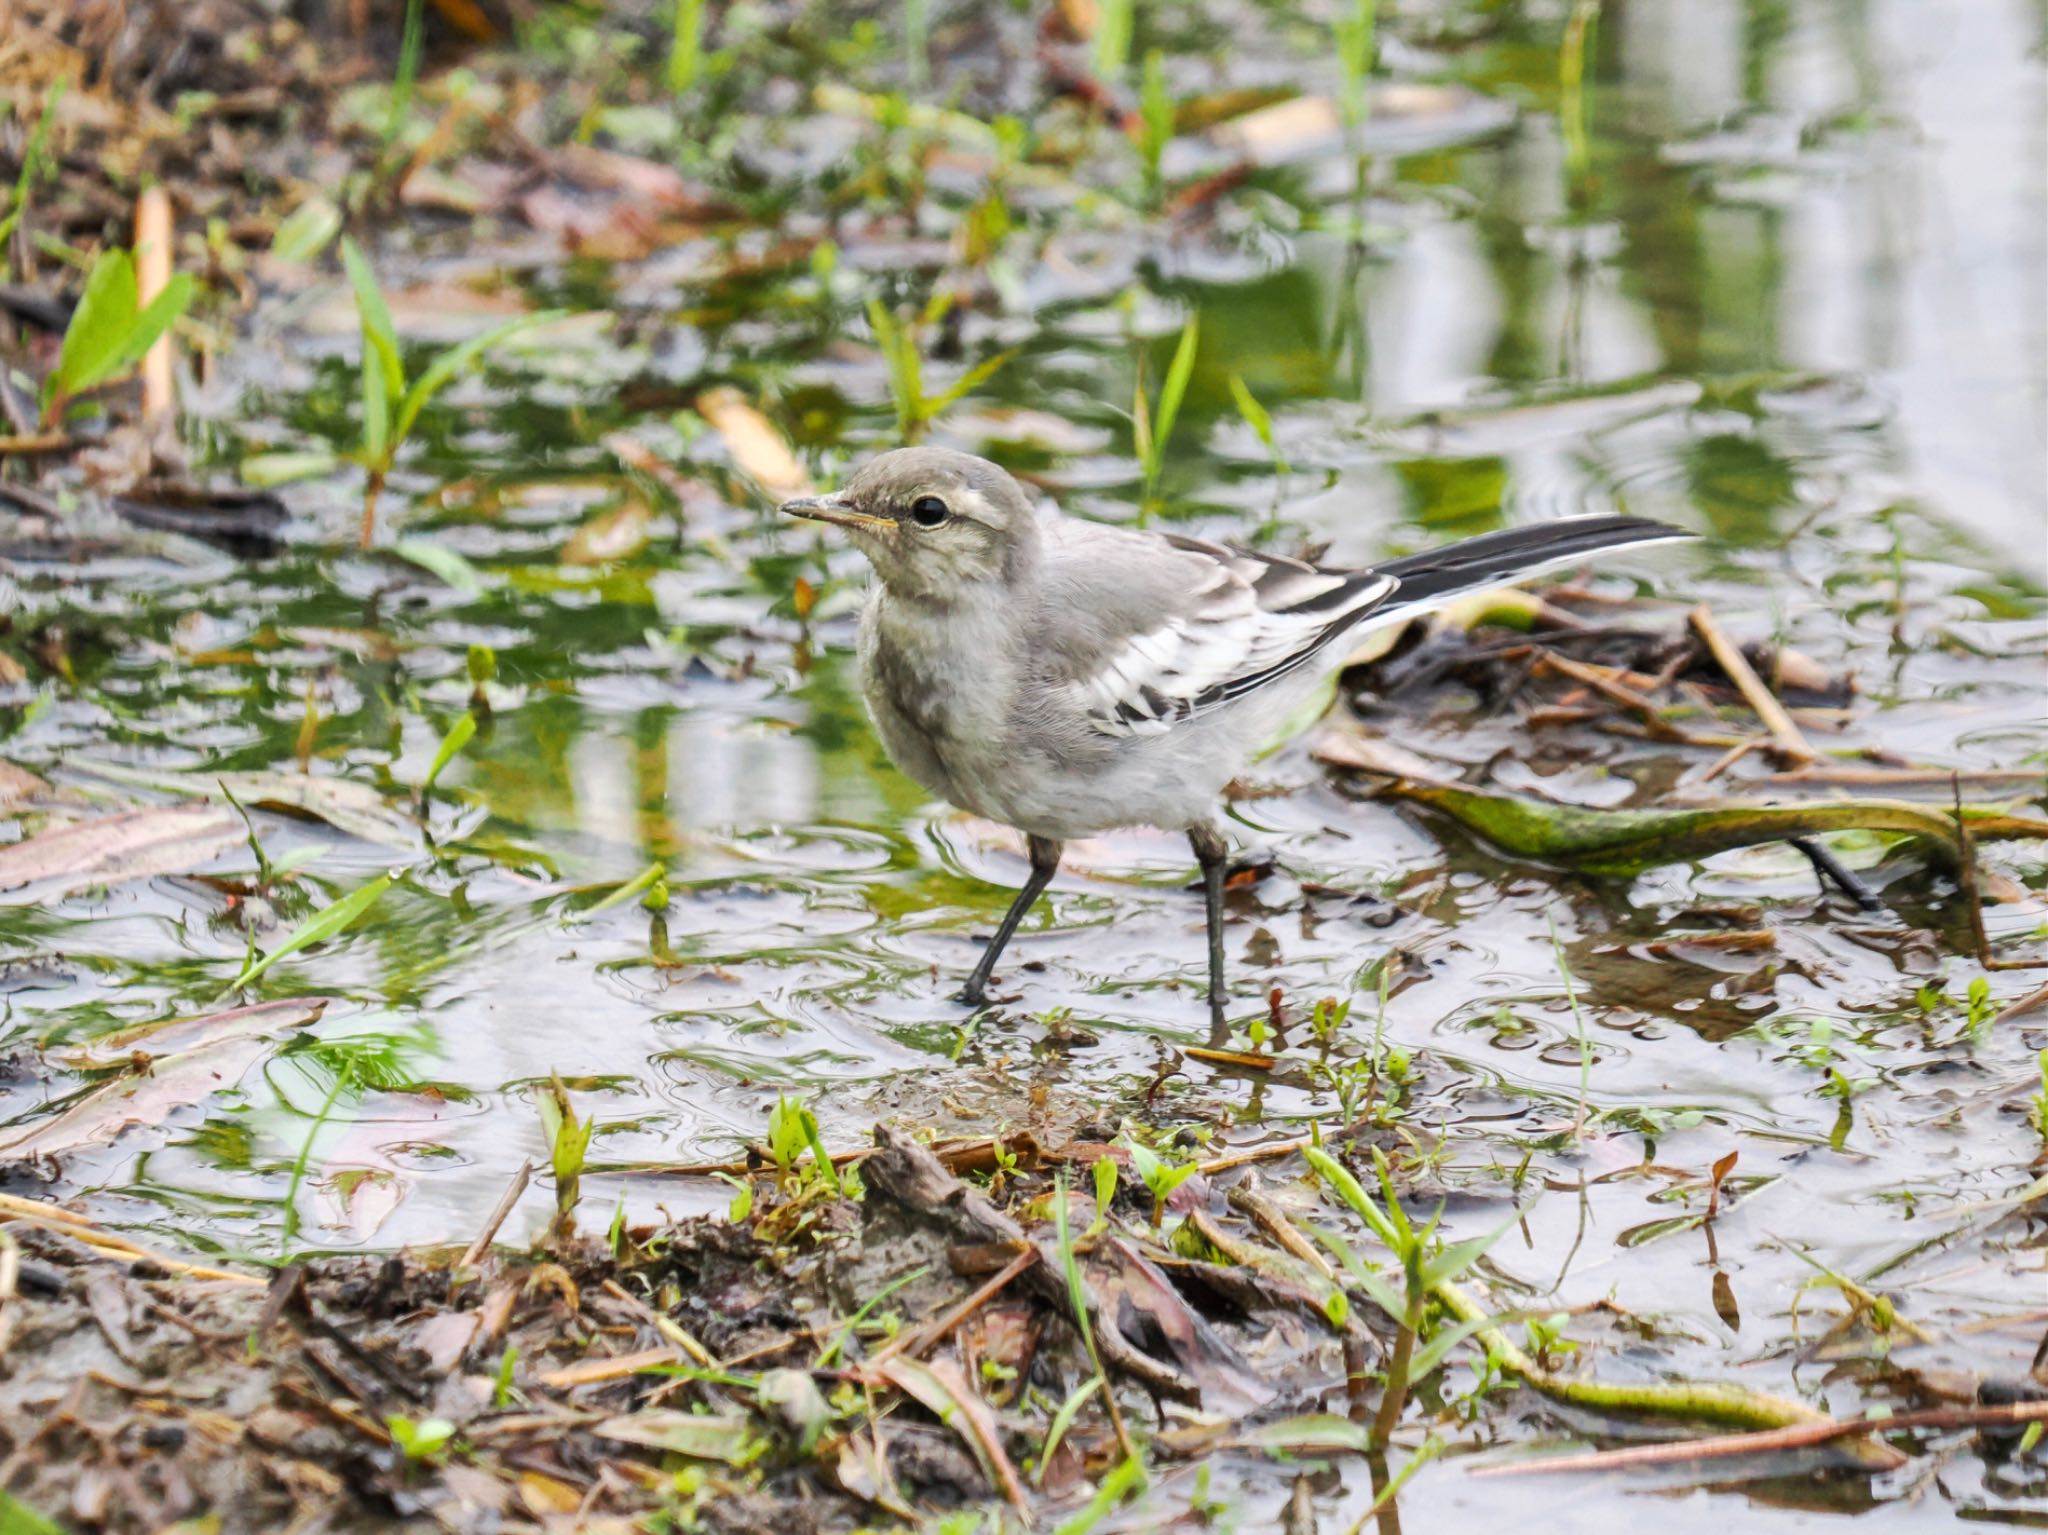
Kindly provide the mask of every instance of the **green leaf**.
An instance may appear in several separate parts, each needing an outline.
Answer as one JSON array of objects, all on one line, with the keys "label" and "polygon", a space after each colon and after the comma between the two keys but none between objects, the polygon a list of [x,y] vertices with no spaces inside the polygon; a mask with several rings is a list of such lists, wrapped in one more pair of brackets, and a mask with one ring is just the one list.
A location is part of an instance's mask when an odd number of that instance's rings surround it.
[{"label": "green leaf", "polygon": [[373,272],[361,250],[352,237],[343,236],[341,247],[343,263],[355,294],[360,327],[366,345],[365,366],[367,370],[373,352],[382,369],[384,395],[388,398],[401,396],[405,389],[404,373],[395,328]]},{"label": "green leaf", "polygon": [[[171,277],[162,291],[131,321],[108,378],[133,367],[189,306],[194,292],[194,281],[189,273],[177,273]],[[78,387],[89,388],[104,379],[98,379]]]},{"label": "green leaf", "polygon": [[1320,1226],[1311,1226],[1311,1232],[1337,1257],[1349,1280],[1391,1317],[1399,1318],[1406,1313],[1406,1300],[1388,1281],[1375,1274],[1357,1255],[1340,1235]]},{"label": "green leaf", "polygon": [[326,450],[289,450],[252,455],[243,459],[238,467],[238,474],[243,484],[255,489],[264,489],[330,474],[338,467],[339,461],[335,454]]},{"label": "green leaf", "polygon": [[[1686,808],[1595,810],[1437,781],[1396,779],[1382,792],[1440,810],[1509,855],[1611,875],[1629,875],[1653,866],[1689,861],[1757,843],[1857,829],[1904,833],[1926,840],[1953,861],[1958,852],[1953,815],[1943,808],[1906,801],[1860,798],[1778,805],[1733,800]],[[1962,813],[1977,837],[2048,838],[2048,821],[2008,814],[1993,807],[1965,805]]]},{"label": "green leaf", "polygon": [[1196,355],[1199,331],[1199,316],[1191,314],[1183,329],[1163,385],[1152,432],[1152,448],[1155,461],[1162,461],[1191,378]]},{"label": "green leaf", "polygon": [[1514,1321],[1518,1313],[1504,1313],[1473,1318],[1439,1330],[1410,1357],[1409,1375],[1410,1381],[1419,1381],[1443,1362],[1452,1349],[1476,1333]]},{"label": "green leaf", "polygon": [[333,240],[341,228],[342,216],[337,206],[323,195],[316,193],[303,200],[278,226],[274,233],[270,254],[277,261],[294,264],[306,263],[317,257]]},{"label": "green leaf", "polygon": [[92,267],[64,335],[58,364],[45,387],[45,404],[75,395],[112,372],[137,310],[137,282],[132,256],[125,249],[104,251]]},{"label": "green leaf", "polygon": [[1443,1281],[1455,1279],[1474,1263],[1511,1228],[1521,1219],[1519,1211],[1493,1231],[1444,1248],[1422,1266],[1421,1275],[1424,1286],[1433,1289]]},{"label": "green leaf", "polygon": [[765,1451],[768,1442],[752,1434],[746,1413],[708,1414],[668,1409],[651,1409],[602,1421],[588,1430],[596,1437],[670,1452],[694,1459],[718,1461],[734,1465],[744,1465]]},{"label": "green leaf", "polygon": [[431,1417],[416,1422],[398,1414],[386,1417],[386,1428],[407,1461],[423,1461],[433,1458],[445,1450],[454,1438],[457,1426],[447,1418]]},{"label": "green leaf", "polygon": [[422,786],[424,790],[431,790],[443,770],[464,748],[475,735],[477,728],[477,721],[473,713],[465,712],[444,735]]},{"label": "green leaf", "polygon": [[967,370],[951,385],[939,395],[924,402],[923,409],[927,416],[934,417],[968,394],[978,389],[987,382],[1016,355],[1016,349],[1011,349],[984,359]]},{"label": "green leaf", "polygon": [[390,873],[377,877],[315,914],[292,931],[280,945],[245,966],[227,990],[232,991],[249,985],[281,959],[338,934],[368,910],[394,881]]},{"label": "green leaf", "polygon": [[484,577],[471,562],[453,549],[424,540],[404,538],[391,546],[391,552],[436,576],[446,584],[466,596],[475,597],[485,590]]},{"label": "green leaf", "polygon": [[393,443],[404,443],[420,412],[442,388],[486,351],[518,332],[562,317],[565,311],[549,310],[513,318],[444,350],[430,364],[404,395],[392,427]]},{"label": "green leaf", "polygon": [[1272,421],[1269,413],[1252,393],[1240,375],[1233,373],[1228,378],[1229,388],[1240,415],[1253,430],[1272,457],[1276,469],[1283,474],[1291,472],[1288,463],[1278,450]]},{"label": "green leaf", "polygon": [[1398,1253],[1403,1244],[1402,1233],[1364,1190],[1351,1173],[1326,1152],[1312,1146],[1303,1149],[1304,1158],[1360,1217],[1389,1250]]},{"label": "green leaf", "polygon": [[4,1490],[0,1488],[0,1535],[64,1535],[61,1527],[52,1520]]}]

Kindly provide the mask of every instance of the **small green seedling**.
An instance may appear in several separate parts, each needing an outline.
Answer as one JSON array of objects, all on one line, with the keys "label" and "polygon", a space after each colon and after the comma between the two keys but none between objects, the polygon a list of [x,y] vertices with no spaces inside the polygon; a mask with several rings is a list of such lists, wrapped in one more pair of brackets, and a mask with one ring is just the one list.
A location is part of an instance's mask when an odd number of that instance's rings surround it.
[{"label": "small green seedling", "polygon": [[817,1176],[834,1194],[843,1196],[846,1191],[837,1168],[823,1142],[820,1126],[815,1114],[801,1099],[780,1095],[769,1118],[767,1131],[769,1150],[780,1172],[786,1176],[794,1172],[798,1156],[807,1148],[812,1152]]},{"label": "small green seedling", "polygon": [[453,1442],[457,1426],[449,1419],[433,1417],[417,1420],[394,1414],[386,1417],[385,1425],[394,1445],[408,1463],[437,1463],[445,1457]]},{"label": "small green seedling", "polygon": [[45,381],[42,396],[42,423],[47,430],[56,428],[74,399],[130,371],[189,306],[195,289],[190,274],[178,272],[146,307],[140,304],[135,257],[127,250],[107,250],[96,260],[65,332],[56,366]]},{"label": "small green seedling", "polygon": [[913,321],[902,322],[878,300],[870,299],[866,310],[876,342],[887,364],[892,398],[895,406],[899,439],[906,444],[917,442],[934,420],[953,404],[989,381],[1013,354],[1007,351],[992,355],[964,371],[954,383],[936,395],[925,393],[920,337],[947,314],[955,297],[949,290],[936,292]]},{"label": "small green seedling", "polygon": [[1132,1138],[1125,1143],[1134,1168],[1145,1186],[1153,1195],[1152,1223],[1156,1227],[1162,1221],[1166,1201],[1177,1188],[1196,1172],[1198,1164],[1193,1161],[1176,1164],[1163,1159]]},{"label": "small green seedling", "polygon": [[538,1105],[549,1150],[557,1202],[556,1228],[565,1234],[572,1227],[574,1210],[580,1198],[580,1180],[595,1127],[595,1120],[579,1121],[567,1089],[558,1075],[551,1075],[546,1092],[540,1097]]},{"label": "small green seedling", "polygon": [[511,1405],[518,1396],[517,1388],[514,1384],[519,1353],[517,1346],[508,1343],[503,1350],[494,1375],[493,1390],[493,1407],[501,1411]]},{"label": "small green seedling", "polygon": [[1088,1232],[1089,1236],[1098,1235],[1107,1228],[1110,1211],[1119,1182],[1119,1167],[1115,1158],[1105,1155],[1096,1160],[1091,1169],[1096,1213]]},{"label": "small green seedling", "polygon": [[1317,1229],[1317,1234],[1338,1258],[1350,1280],[1397,1322],[1397,1334],[1386,1366],[1384,1391],[1373,1427],[1374,1441],[1385,1446],[1398,1423],[1411,1383],[1427,1376],[1459,1342],[1486,1326],[1497,1324],[1493,1318],[1477,1319],[1438,1331],[1422,1348],[1417,1346],[1433,1290],[1467,1271],[1519,1218],[1519,1214],[1487,1234],[1443,1248],[1432,1240],[1442,1213],[1441,1205],[1421,1229],[1414,1227],[1399,1202],[1385,1155],[1374,1147],[1373,1156],[1385,1205],[1375,1202],[1345,1168],[1319,1147],[1310,1146],[1302,1154],[1401,1264],[1400,1289],[1365,1265],[1337,1233]]},{"label": "small green seedling", "polygon": [[1998,1011],[1993,1001],[1991,987],[1987,977],[1980,975],[1970,981],[1966,994],[1966,1026],[1969,1039],[1981,1043]]},{"label": "small green seedling", "polygon": [[2031,1100],[2030,1117],[2035,1128],[2044,1141],[2048,1141],[2048,1049],[2042,1049],[2038,1058],[2041,1080],[2041,1086]]},{"label": "small green seedling", "polygon": [[415,379],[408,381],[391,315],[368,262],[352,237],[342,238],[342,260],[355,293],[362,343],[360,384],[363,415],[361,443],[353,456],[366,470],[361,547],[370,548],[374,537],[376,507],[385,481],[424,407],[451,381],[485,353],[519,331],[558,318],[561,311],[544,311],[511,319],[441,351]]}]

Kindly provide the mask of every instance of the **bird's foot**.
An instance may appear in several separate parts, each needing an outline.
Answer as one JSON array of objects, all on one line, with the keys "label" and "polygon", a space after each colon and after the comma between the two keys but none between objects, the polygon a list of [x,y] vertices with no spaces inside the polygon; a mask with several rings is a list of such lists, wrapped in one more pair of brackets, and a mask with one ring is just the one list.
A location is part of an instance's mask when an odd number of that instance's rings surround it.
[{"label": "bird's foot", "polygon": [[981,1009],[992,1005],[985,988],[981,983],[970,981],[952,995],[951,1000],[974,1009]]}]

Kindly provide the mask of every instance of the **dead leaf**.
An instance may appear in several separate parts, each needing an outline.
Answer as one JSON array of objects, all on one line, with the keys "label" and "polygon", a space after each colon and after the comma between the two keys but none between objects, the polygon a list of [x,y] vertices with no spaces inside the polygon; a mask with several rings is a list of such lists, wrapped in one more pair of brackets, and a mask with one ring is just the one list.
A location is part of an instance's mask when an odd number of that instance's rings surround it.
[{"label": "dead leaf", "polygon": [[242,1035],[151,1061],[145,1070],[128,1073],[91,1089],[57,1116],[0,1135],[0,1158],[54,1157],[112,1142],[131,1126],[161,1124],[173,1111],[200,1102],[214,1092],[236,1085],[265,1053],[270,1043],[266,1037]]},{"label": "dead leaf", "polygon": [[564,545],[561,557],[563,564],[575,566],[601,565],[631,558],[646,546],[655,513],[640,496],[629,494],[617,504],[594,515],[573,533]]},{"label": "dead leaf", "polygon": [[751,1432],[745,1413],[703,1414],[664,1409],[652,1409],[611,1418],[594,1425],[590,1431],[596,1437],[676,1453],[692,1458],[741,1465],[754,1458],[761,1443]]},{"label": "dead leaf", "polygon": [[570,1484],[536,1471],[528,1470],[520,1473],[517,1485],[519,1498],[527,1510],[537,1518],[544,1519],[551,1515],[568,1515],[576,1513],[582,1506],[583,1494]]},{"label": "dead leaf", "polygon": [[330,999],[322,997],[279,1000],[196,1015],[187,1015],[135,1025],[100,1036],[74,1049],[57,1052],[52,1058],[68,1070],[106,1069],[130,1063],[139,1050],[153,1057],[163,1057],[233,1038],[275,1037],[284,1032],[310,1025],[321,1017]]},{"label": "dead leaf", "polygon": [[767,493],[779,500],[811,494],[813,486],[807,473],[776,428],[733,387],[723,386],[700,393],[695,403],[698,411],[723,437],[734,464]]},{"label": "dead leaf", "polygon": [[[419,842],[418,823],[386,802],[376,789],[349,779],[292,772],[163,773],[92,761],[80,761],[76,765],[98,776],[163,792],[219,799],[224,791],[244,806],[295,812],[321,821],[349,835],[401,851],[415,851]],[[239,820],[233,817],[237,836],[243,833]]]},{"label": "dead leaf", "polygon": [[[1197,1384],[1205,1411],[1241,1416],[1271,1401],[1274,1391],[1257,1378],[1210,1324],[1194,1312],[1161,1272],[1121,1238],[1109,1238],[1106,1246],[1117,1267],[1115,1286],[1133,1309],[1150,1319],[1181,1369]],[[1114,1318],[1121,1308],[1109,1300],[1103,1310]]]},{"label": "dead leaf", "polygon": [[140,809],[56,828],[0,850],[0,892],[37,886],[41,895],[49,896],[87,886],[111,884],[140,877],[194,871],[246,835],[240,820],[228,810],[208,805],[176,805]]},{"label": "dead leaf", "polygon": [[926,1363],[900,1356],[884,1362],[879,1372],[889,1383],[913,1398],[961,1436],[990,1480],[1020,1512],[1027,1507],[1017,1473],[1002,1446],[999,1431],[992,1412],[949,1359]]},{"label": "dead leaf", "polygon": [[[19,808],[49,792],[50,786],[38,776],[7,761],[0,759],[0,814],[12,814]],[[0,676],[0,683],[6,679]]]}]

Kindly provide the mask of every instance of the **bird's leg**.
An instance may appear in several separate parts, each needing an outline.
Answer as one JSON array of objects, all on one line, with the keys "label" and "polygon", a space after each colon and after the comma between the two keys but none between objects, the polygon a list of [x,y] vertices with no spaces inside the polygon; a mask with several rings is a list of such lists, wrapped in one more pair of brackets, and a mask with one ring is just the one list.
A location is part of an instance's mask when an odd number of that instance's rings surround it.
[{"label": "bird's leg", "polygon": [[1213,824],[1204,822],[1189,827],[1188,838],[1203,875],[1208,950],[1209,976],[1208,997],[1212,1030],[1220,1040],[1224,1032],[1225,968],[1223,926],[1223,897],[1228,855],[1228,844]]},{"label": "bird's leg", "polygon": [[1031,873],[1017,894],[994,935],[956,999],[978,1008],[987,1004],[986,986],[1002,953],[1026,914],[1046,888],[1056,872],[1062,856],[1063,845],[1058,841],[1032,835],[1027,838]]}]

